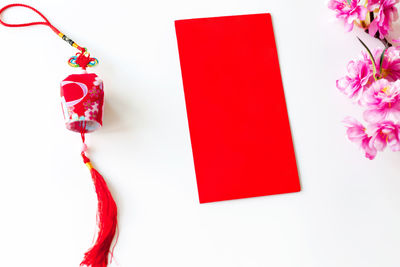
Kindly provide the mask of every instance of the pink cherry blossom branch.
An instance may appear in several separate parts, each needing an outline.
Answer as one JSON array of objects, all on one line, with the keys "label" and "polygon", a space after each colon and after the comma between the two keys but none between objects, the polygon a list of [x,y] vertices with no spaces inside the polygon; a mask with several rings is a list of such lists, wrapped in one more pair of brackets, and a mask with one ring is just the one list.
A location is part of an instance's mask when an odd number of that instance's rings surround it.
[{"label": "pink cherry blossom branch", "polygon": [[[383,43],[385,47],[391,47],[392,45],[385,37],[382,39],[381,40],[379,32],[376,32],[374,36],[374,38],[378,39],[379,40]],[[375,18],[374,19],[374,14],[371,10],[371,12],[369,12],[370,19],[370,23],[372,23],[372,22]],[[369,29],[366,29],[365,31],[368,35],[369,33]]]},{"label": "pink cherry blossom branch", "polygon": [[[400,151],[400,46],[393,46],[386,38],[390,32],[392,22],[399,18],[396,6],[400,0],[330,0],[328,7],[336,12],[336,17],[344,22],[346,31],[351,31],[354,25],[362,28],[372,37],[379,39],[385,47],[370,50],[359,37],[359,40],[367,52],[362,52],[359,58],[348,63],[346,75],[336,81],[337,88],[345,95],[364,109],[363,118],[366,122],[365,126],[354,118],[348,117],[344,120],[347,130],[347,136],[350,141],[357,144],[364,152],[367,158],[374,159],[378,151],[382,151],[388,148],[393,151]],[[392,39],[393,43],[400,43],[400,40]]]}]

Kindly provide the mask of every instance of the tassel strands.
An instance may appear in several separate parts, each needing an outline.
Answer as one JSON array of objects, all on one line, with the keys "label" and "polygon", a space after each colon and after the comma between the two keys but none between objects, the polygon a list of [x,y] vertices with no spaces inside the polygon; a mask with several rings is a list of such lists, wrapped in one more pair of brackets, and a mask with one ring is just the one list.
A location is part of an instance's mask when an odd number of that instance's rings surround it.
[{"label": "tassel strands", "polygon": [[83,161],[88,168],[91,174],[98,200],[97,220],[98,232],[94,244],[85,254],[84,258],[80,265],[80,266],[95,267],[105,267],[108,265],[109,253],[112,258],[112,251],[110,252],[113,240],[117,230],[117,207],[115,202],[102,175],[93,167],[90,159],[85,155],[86,145],[84,142],[84,134],[82,134],[83,144],[83,148],[81,154]]}]

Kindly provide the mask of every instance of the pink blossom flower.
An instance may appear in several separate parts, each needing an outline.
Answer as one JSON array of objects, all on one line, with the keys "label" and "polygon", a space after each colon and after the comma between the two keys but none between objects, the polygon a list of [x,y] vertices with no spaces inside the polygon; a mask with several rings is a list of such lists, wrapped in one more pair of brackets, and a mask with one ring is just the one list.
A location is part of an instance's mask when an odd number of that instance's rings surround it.
[{"label": "pink blossom flower", "polygon": [[379,8],[380,4],[381,4],[382,0],[368,0],[367,3],[367,7],[368,11],[373,11]]},{"label": "pink blossom flower", "polygon": [[[398,0],[383,0],[379,1],[380,5],[378,6],[379,10],[374,19],[369,26],[369,31],[370,35],[374,36],[378,31],[379,33],[379,37],[382,39],[387,35],[390,29],[392,21],[396,21],[398,18],[397,8],[394,6],[400,1]],[[376,3],[376,0],[372,5],[373,7]]]},{"label": "pink blossom flower", "polygon": [[368,10],[362,5],[360,0],[350,0],[350,5],[347,0],[330,0],[328,7],[333,10],[337,12],[337,13],[336,17],[344,21],[346,31],[350,31],[353,29],[354,23],[357,20],[365,20]]},{"label": "pink blossom flower", "polygon": [[370,159],[374,159],[377,153],[377,149],[369,144],[372,138],[368,136],[366,132],[366,128],[359,122],[355,119],[350,117],[346,117],[343,122],[346,124],[347,130],[347,136],[350,141],[355,143],[359,145],[364,151],[365,152],[365,156]]},{"label": "pink blossom flower", "polygon": [[93,103],[89,98],[88,100],[83,103],[83,105],[86,110],[91,108],[91,107]]},{"label": "pink blossom flower", "polygon": [[88,90],[90,91],[88,92],[92,98],[98,98],[100,95],[100,89],[96,88],[98,87],[94,87]]},{"label": "pink blossom flower", "polygon": [[372,76],[372,68],[369,60],[360,60],[358,61],[350,61],[347,67],[348,75],[336,81],[336,85],[338,89],[351,98],[359,100],[364,92],[367,88],[373,81]]},{"label": "pink blossom flower", "polygon": [[373,134],[370,141],[370,145],[379,151],[383,151],[388,144],[392,151],[400,151],[399,127],[399,125],[391,121],[383,121],[378,123],[370,125],[369,129]]},{"label": "pink blossom flower", "polygon": [[96,120],[98,112],[94,110],[90,110],[89,113],[89,119],[92,120]]},{"label": "pink blossom flower", "polygon": [[[372,53],[373,55],[376,66],[377,76],[379,78],[384,78],[390,81],[395,81],[400,79],[400,47],[389,47],[385,52],[382,64],[382,73],[380,73],[380,63],[381,57],[383,50],[382,48],[378,48],[374,49]],[[370,67],[371,75],[373,71],[373,66],[370,57],[367,52],[363,51],[362,54],[362,60],[366,62]]]},{"label": "pink blossom flower", "polygon": [[400,80],[394,82],[390,82],[385,79],[380,79],[373,83],[371,87],[365,92],[363,99],[363,103],[366,105],[367,109],[364,113],[364,119],[369,122],[374,123],[384,120],[388,117],[389,113],[393,115],[398,119],[400,119]]},{"label": "pink blossom flower", "polygon": [[[392,47],[390,47],[385,51],[385,55],[382,64],[382,73],[379,73],[379,76],[386,79],[390,81],[395,81],[399,79],[400,79],[400,50],[396,48]],[[374,51],[374,55],[375,61],[377,65],[377,69],[379,72],[380,66],[380,60],[383,49],[377,49]]]}]

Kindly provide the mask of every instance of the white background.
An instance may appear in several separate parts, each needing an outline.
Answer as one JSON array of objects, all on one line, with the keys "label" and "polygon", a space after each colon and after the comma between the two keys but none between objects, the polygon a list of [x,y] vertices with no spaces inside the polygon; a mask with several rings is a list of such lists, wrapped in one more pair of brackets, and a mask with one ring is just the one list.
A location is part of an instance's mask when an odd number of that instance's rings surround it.
[{"label": "white background", "polygon": [[[357,57],[362,49],[354,35],[359,34],[372,48],[381,45],[361,32],[345,33],[324,1],[228,0],[175,0],[121,1],[36,0],[28,2],[44,13],[62,31],[90,50],[92,55],[99,58],[100,64],[94,71],[105,81],[106,97],[104,128],[87,137],[91,158],[98,169],[107,179],[119,207],[120,238],[115,250],[116,261],[110,266],[136,267],[309,267],[400,266],[400,153],[384,152],[373,161],[366,160],[358,148],[347,141],[341,120],[349,114],[361,118],[361,110],[337,91],[334,80],[345,74],[347,61]],[[199,205],[198,201],[174,26],[174,19],[257,13],[272,14],[288,108],[303,191],[296,193]],[[0,137],[0,265],[6,267],[34,266],[49,267],[65,267],[78,266],[85,250],[90,247],[95,228],[96,197],[89,174],[80,157],[80,136],[64,128],[59,97],[59,82],[74,71],[65,63],[76,51],[58,38],[47,27],[38,26],[22,29],[0,28]],[[8,22],[22,22],[35,17],[28,11],[13,9],[5,17]],[[0,1],[1,6],[12,1]]]}]

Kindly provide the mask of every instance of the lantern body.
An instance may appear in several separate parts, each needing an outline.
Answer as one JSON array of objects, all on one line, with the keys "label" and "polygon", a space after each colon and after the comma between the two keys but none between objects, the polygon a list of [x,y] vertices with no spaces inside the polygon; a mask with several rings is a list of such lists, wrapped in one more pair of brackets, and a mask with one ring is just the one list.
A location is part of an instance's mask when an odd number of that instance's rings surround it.
[{"label": "lantern body", "polygon": [[104,103],[104,98],[103,83],[95,73],[83,73],[81,74],[74,74],[70,75],[61,82],[61,100],[64,117],[67,129],[81,133],[88,133],[94,131],[102,126],[102,122]]}]

